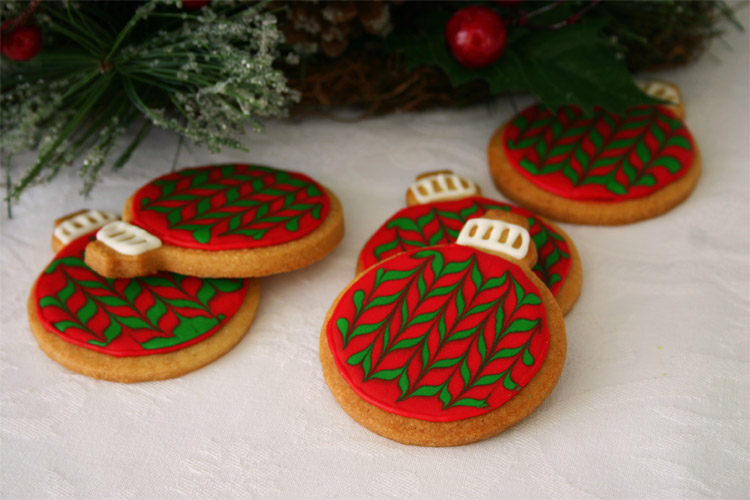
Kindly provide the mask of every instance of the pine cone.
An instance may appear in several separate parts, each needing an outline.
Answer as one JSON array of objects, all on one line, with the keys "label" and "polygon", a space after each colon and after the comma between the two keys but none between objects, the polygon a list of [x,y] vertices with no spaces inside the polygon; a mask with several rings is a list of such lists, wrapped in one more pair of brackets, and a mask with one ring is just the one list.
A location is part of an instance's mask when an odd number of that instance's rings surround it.
[{"label": "pine cone", "polygon": [[369,1],[365,2],[361,2],[357,4],[357,13],[363,28],[369,33],[374,35],[383,36],[387,35],[392,28],[390,21],[390,10],[387,4],[381,1]]},{"label": "pine cone", "polygon": [[279,25],[286,38],[287,43],[292,44],[298,53],[314,53],[319,49],[330,58],[339,57],[347,48],[351,40],[361,36],[365,33],[384,37],[392,30],[390,19],[390,5],[383,1],[356,2],[348,0],[346,1],[329,1],[319,2],[297,1],[279,2],[274,5],[286,5],[286,9],[280,10]]}]

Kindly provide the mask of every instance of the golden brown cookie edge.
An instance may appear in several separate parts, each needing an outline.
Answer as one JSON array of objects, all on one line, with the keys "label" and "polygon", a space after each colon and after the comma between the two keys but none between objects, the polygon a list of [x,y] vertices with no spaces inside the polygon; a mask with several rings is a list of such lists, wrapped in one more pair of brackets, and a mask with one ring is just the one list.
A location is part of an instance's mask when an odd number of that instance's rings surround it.
[{"label": "golden brown cookie edge", "polygon": [[[138,256],[122,256],[99,241],[87,245],[85,263],[98,273],[109,278],[129,278],[151,274],[161,270],[199,277],[226,278],[238,278],[259,277],[291,271],[313,264],[333,251],[343,238],[344,232],[343,208],[340,201],[333,192],[324,188],[330,199],[331,209],[320,227],[301,238],[278,245],[258,248],[210,251],[166,245]],[[132,197],[127,200],[123,210],[123,221],[132,222]]]},{"label": "golden brown cookie edge", "polygon": [[91,350],[67,342],[52,332],[47,331],[37,314],[35,296],[36,283],[27,302],[27,310],[31,329],[40,347],[49,357],[69,370],[97,379],[126,383],[160,380],[174,378],[196,370],[216,360],[231,350],[247,333],[256,315],[260,292],[259,280],[251,279],[245,299],[239,309],[225,325],[207,339],[178,351],[153,355],[126,357],[117,357]]},{"label": "golden brown cookie edge", "polygon": [[542,367],[528,384],[504,405],[486,414],[452,422],[430,422],[388,413],[358,396],[339,372],[327,341],[326,328],[338,303],[350,287],[356,282],[356,278],[338,295],[327,314],[322,327],[320,341],[320,357],[324,377],[334,397],[345,412],[361,425],[381,436],[407,445],[430,446],[455,446],[473,443],[496,435],[526,418],[547,398],[557,384],[565,361],[567,346],[565,327],[561,309],[549,290],[530,270],[524,269],[525,273],[538,288],[546,308],[550,340],[547,356]]},{"label": "golden brown cookie edge", "polygon": [[488,162],[490,173],[497,188],[507,197],[517,203],[533,211],[558,221],[592,225],[622,225],[652,218],[667,212],[687,199],[694,189],[700,177],[701,169],[701,155],[697,142],[693,141],[695,152],[694,160],[685,175],[676,181],[646,197],[614,203],[585,202],[567,199],[553,194],[536,186],[513,168],[505,153],[503,140],[504,132],[510,120],[493,134],[488,146]]}]

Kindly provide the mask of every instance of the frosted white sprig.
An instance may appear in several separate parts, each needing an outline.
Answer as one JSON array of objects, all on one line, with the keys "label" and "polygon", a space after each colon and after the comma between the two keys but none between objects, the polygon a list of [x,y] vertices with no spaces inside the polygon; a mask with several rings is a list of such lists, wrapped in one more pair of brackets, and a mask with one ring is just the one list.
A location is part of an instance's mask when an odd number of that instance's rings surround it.
[{"label": "frosted white sprig", "polygon": [[[36,147],[40,153],[37,161],[10,190],[10,196],[15,199],[28,185],[53,178],[64,165],[77,162],[84,182],[82,191],[86,195],[98,180],[119,140],[133,124],[141,123],[141,129],[112,165],[115,169],[123,166],[153,125],[172,130],[215,151],[225,146],[246,150],[240,141],[247,125],[262,132],[261,118],[286,116],[289,104],[299,98],[297,92],[290,89],[282,72],[272,66],[279,56],[278,47],[283,38],[276,25],[275,17],[263,11],[263,5],[238,2],[215,1],[198,11],[185,11],[178,0],[154,0],[141,6],[126,19],[116,18],[127,3],[43,2],[37,12],[49,28],[49,36],[65,48],[44,50],[33,60],[22,64],[3,60],[1,77],[3,91],[0,95],[0,146],[4,152],[13,154]],[[119,33],[109,34],[84,28],[104,21],[123,23]]]}]

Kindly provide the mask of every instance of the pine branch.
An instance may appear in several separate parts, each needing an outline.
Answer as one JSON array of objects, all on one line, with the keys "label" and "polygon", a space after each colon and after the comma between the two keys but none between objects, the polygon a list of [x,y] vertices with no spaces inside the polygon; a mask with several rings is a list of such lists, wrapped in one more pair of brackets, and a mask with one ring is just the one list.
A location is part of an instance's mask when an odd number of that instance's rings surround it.
[{"label": "pine branch", "polygon": [[[32,60],[19,63],[2,58],[0,109],[0,146],[8,155],[38,147],[39,157],[16,184],[8,187],[8,198],[15,200],[31,185],[54,178],[64,164],[78,163],[83,182],[83,195],[88,193],[100,177],[109,157],[119,140],[140,117],[147,118],[137,134],[111,167],[121,169],[154,125],[170,129],[217,152],[222,147],[245,149],[239,140],[247,125],[262,131],[260,117],[284,116],[296,93],[288,89],[284,75],[273,67],[281,37],[274,17],[262,11],[263,5],[213,3],[198,11],[184,11],[179,1],[153,0],[145,3],[119,2],[42,2],[33,18],[43,30],[45,48]],[[19,12],[20,6],[10,6],[7,11]]]}]

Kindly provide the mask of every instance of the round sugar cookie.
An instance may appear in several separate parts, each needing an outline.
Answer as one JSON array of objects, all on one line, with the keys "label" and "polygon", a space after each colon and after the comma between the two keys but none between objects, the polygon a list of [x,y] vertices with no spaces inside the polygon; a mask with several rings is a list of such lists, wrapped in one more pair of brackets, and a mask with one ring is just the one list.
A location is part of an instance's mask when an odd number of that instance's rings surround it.
[{"label": "round sugar cookie", "polygon": [[324,257],[334,249],[343,237],[343,212],[340,202],[332,192],[304,174],[255,165],[229,164],[184,169],[155,179],[138,190],[126,203],[122,220],[105,225],[97,234],[97,241],[90,243],[86,253],[86,263],[103,276],[118,278],[143,276],[162,270],[198,277],[258,277],[302,268]]},{"label": "round sugar cookie", "polygon": [[539,257],[532,270],[550,290],[558,302],[564,315],[570,311],[580,295],[582,284],[582,265],[577,249],[568,235],[557,225],[521,207],[481,197],[470,197],[453,201],[439,202],[411,206],[400,210],[379,227],[366,243],[360,252],[357,267],[357,273],[396,254],[416,248],[452,243],[457,237],[464,223],[469,219],[481,217],[489,210],[504,210],[527,217],[530,233],[539,253]]},{"label": "round sugar cookie", "polygon": [[128,279],[109,279],[101,277],[84,263],[85,246],[95,237],[93,233],[78,236],[67,243],[55,233],[56,245],[63,245],[55,258],[38,278],[31,292],[27,306],[31,329],[41,349],[53,359],[70,370],[95,378],[121,382],[149,381],[176,377],[197,369],[215,360],[233,348],[247,332],[255,316],[259,298],[259,285],[256,279],[198,278],[163,272],[147,277]]},{"label": "round sugar cookie", "polygon": [[320,352],[324,377],[337,401],[354,420],[375,433],[405,444],[427,446],[461,445],[491,437],[524,419],[548,397],[560,377],[566,354],[565,326],[560,308],[549,290],[529,268],[537,254],[526,228],[494,218],[506,219],[507,212],[494,211],[466,223],[457,243],[408,250],[369,267],[343,290],[328,311],[321,333]]},{"label": "round sugar cookie", "polygon": [[[689,130],[678,116],[682,114],[681,106],[636,106],[621,116],[597,109],[592,116],[586,116],[575,106],[564,106],[553,112],[537,104],[524,110],[500,128],[491,138],[488,149],[489,169],[496,185],[508,198],[536,212],[556,220],[586,224],[618,225],[630,223],[657,216],[671,209],[686,199],[694,189],[700,176],[701,165],[700,152]],[[667,93],[674,98],[679,98],[679,93]]]},{"label": "round sugar cookie", "polygon": [[[521,207],[481,197],[479,186],[447,170],[436,173],[421,174],[407,192],[407,207],[397,212],[375,231],[360,252],[357,264],[357,273],[396,254],[415,248],[454,243],[465,222],[470,219],[480,217],[490,210],[501,210],[519,214],[527,219],[530,233],[539,255],[537,261],[532,270],[552,292],[565,315],[570,311],[580,295],[582,284],[582,266],[578,251],[570,237],[557,225]],[[462,186],[462,189],[451,189],[450,186]],[[449,183],[447,176],[455,177]],[[445,192],[439,187],[445,183]]]}]

